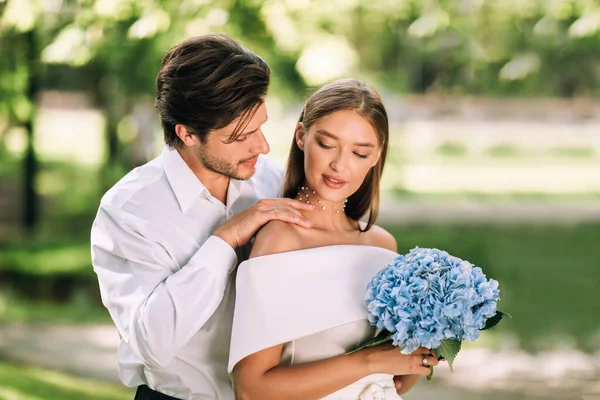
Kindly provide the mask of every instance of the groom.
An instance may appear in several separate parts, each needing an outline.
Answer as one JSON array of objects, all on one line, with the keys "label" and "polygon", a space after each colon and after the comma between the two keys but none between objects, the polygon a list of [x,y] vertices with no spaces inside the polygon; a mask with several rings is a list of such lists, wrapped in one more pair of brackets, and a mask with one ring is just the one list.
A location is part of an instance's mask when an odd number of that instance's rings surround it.
[{"label": "groom", "polygon": [[126,175],[102,199],[91,233],[92,263],[99,280],[102,299],[119,331],[120,343],[118,351],[119,377],[126,386],[137,387],[136,399],[233,399],[234,395],[227,371],[227,366],[234,300],[234,268],[249,255],[248,243],[258,230],[270,220],[277,219],[308,227],[312,224],[300,215],[299,210],[308,210],[311,206],[289,199],[276,199],[281,188],[282,174],[269,160],[260,156],[270,152],[261,128],[267,118],[265,99],[270,79],[270,67],[259,57],[224,35],[208,35],[190,39],[172,48],[164,58],[157,77],[156,105],[163,127],[166,147],[160,156]]}]

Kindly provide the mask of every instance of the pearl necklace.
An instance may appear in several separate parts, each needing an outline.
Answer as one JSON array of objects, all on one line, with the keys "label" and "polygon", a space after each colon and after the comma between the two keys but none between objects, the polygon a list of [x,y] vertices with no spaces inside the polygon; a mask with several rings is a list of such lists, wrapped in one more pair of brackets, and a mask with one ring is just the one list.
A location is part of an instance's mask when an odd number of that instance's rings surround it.
[{"label": "pearl necklace", "polygon": [[[311,190],[307,187],[300,187],[297,196],[296,196],[299,201],[304,201],[308,204],[312,204],[309,198],[310,194],[315,195],[317,191]],[[322,204],[321,200],[317,200],[320,205],[320,209],[323,211],[328,211],[328,214],[333,214],[334,210],[336,214],[340,214],[340,211],[335,204],[333,207],[333,210],[329,210]],[[341,208],[343,212],[346,206],[347,199],[345,199]]]}]

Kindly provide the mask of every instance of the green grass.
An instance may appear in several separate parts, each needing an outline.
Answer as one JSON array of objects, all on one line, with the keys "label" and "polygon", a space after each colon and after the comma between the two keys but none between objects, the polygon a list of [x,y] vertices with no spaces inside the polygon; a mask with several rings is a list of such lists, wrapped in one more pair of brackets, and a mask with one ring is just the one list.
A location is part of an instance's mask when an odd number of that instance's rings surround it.
[{"label": "green grass", "polygon": [[0,400],[131,400],[134,395],[133,391],[120,385],[75,377],[48,369],[7,363],[0,360]]},{"label": "green grass", "polygon": [[534,351],[554,348],[577,347],[587,350],[596,351],[600,333],[600,320],[598,316],[600,277],[600,248],[597,244],[600,233],[600,224],[570,226],[536,225],[510,226],[472,225],[451,225],[430,227],[414,226],[390,228],[397,239],[400,253],[405,253],[416,246],[439,248],[482,267],[487,276],[500,281],[501,299],[499,309],[512,314],[513,318],[503,322],[495,329],[500,338],[507,339],[528,350]]},{"label": "green grass", "polygon": [[72,300],[66,303],[58,303],[45,300],[26,299],[8,291],[0,291],[0,323],[19,323],[23,322],[32,323],[71,324],[75,323],[80,324],[112,323],[108,311],[101,305],[90,301],[87,297],[79,296]]}]

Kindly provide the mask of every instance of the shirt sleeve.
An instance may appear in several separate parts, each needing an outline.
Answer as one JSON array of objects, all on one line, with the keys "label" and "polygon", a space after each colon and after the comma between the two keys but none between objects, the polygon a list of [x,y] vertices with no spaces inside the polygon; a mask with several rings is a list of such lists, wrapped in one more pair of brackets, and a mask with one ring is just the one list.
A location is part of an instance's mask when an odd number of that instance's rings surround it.
[{"label": "shirt sleeve", "polygon": [[236,252],[225,242],[216,236],[210,236],[185,265],[180,267],[166,244],[158,242],[151,232],[160,232],[160,228],[120,209],[101,206],[92,228],[91,237],[92,263],[99,280],[102,301],[109,311],[121,336],[148,365],[165,366],[171,362],[177,353],[199,330],[213,314],[223,298],[229,274],[237,262]]}]

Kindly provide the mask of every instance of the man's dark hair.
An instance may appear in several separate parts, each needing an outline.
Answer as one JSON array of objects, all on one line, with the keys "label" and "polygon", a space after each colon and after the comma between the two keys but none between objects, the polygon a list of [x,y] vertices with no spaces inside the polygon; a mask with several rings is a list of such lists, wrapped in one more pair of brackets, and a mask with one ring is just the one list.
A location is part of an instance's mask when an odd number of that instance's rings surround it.
[{"label": "man's dark hair", "polygon": [[232,142],[236,139],[257,110],[264,101],[270,80],[270,68],[264,60],[229,37],[219,34],[211,34],[188,39],[172,48],[163,59],[156,81],[157,88],[156,107],[160,115],[166,144],[175,149],[183,144],[175,132],[175,125],[182,124],[192,133],[198,135],[201,141],[205,142],[207,136],[213,129],[220,129],[241,118],[228,142]]}]

